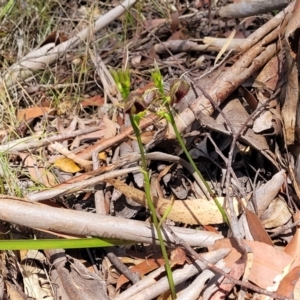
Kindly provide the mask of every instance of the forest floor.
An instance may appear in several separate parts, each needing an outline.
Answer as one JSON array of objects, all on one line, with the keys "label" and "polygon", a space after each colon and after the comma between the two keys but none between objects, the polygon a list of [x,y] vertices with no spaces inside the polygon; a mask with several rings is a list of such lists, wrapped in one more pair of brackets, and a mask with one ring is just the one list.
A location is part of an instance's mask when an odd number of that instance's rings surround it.
[{"label": "forest floor", "polygon": [[173,1],[126,1],[122,4],[117,1],[11,1],[0,1],[0,231],[0,299],[115,299],[235,299],[256,298],[300,299],[299,269],[300,265],[298,235],[300,192],[298,109],[298,58],[299,52],[298,3],[283,1],[278,6],[260,7],[247,2]]}]

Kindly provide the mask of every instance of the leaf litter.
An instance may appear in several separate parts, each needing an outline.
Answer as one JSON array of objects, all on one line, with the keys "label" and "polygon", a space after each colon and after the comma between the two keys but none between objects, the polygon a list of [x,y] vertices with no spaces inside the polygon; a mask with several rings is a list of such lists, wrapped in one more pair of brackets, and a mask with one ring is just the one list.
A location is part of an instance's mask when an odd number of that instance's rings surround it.
[{"label": "leaf litter", "polygon": [[[46,4],[43,13],[39,3],[33,0],[26,3],[2,4],[1,25],[3,35],[0,43],[1,67],[0,93],[1,103],[0,208],[2,239],[36,239],[78,236],[85,237],[115,238],[133,241],[130,246],[73,250],[1,251],[3,295],[7,298],[58,299],[171,299],[161,252],[157,245],[146,201],[138,144],[124,109],[124,104],[111,70],[130,69],[133,103],[143,95],[143,109],[149,107],[139,126],[151,176],[151,195],[158,214],[162,216],[168,212],[163,226],[169,257],[179,256],[171,265],[178,299],[209,299],[255,297],[299,298],[298,209],[300,201],[299,178],[298,57],[299,1],[268,7],[237,15],[239,2],[228,4],[197,1],[189,3],[145,2],[126,1],[122,4],[90,1]],[[160,103],[148,103],[154,86],[150,76],[156,63],[163,74],[166,93],[171,93],[181,77],[191,86],[184,99],[176,102],[174,111],[177,127],[204,178],[227,213],[230,229],[213,201],[208,199],[175,138],[174,131],[167,122],[156,114]]]}]

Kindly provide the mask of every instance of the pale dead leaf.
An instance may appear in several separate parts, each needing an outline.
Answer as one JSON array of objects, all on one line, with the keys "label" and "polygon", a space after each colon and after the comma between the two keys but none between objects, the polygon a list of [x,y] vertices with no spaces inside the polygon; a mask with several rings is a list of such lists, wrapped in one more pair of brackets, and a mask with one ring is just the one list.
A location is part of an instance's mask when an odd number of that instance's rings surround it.
[{"label": "pale dead leaf", "polygon": [[255,191],[256,195],[256,199],[259,199],[258,204],[257,202],[258,208],[258,216],[260,217],[262,214],[268,207],[273,200],[277,195],[281,188],[284,182],[285,178],[285,171],[281,170],[272,177],[268,182],[261,186]]},{"label": "pale dead leaf", "polygon": [[[204,225],[213,224],[219,224],[224,222],[222,215],[213,201],[209,201],[205,199],[195,199],[193,200],[175,200],[172,209],[168,215],[168,218],[176,222],[181,222],[189,224],[200,224]],[[121,192],[127,197],[133,200],[141,205],[146,206],[146,202],[145,193],[138,189],[131,187],[120,181],[115,179],[106,179],[104,180],[112,185]],[[154,199],[154,205],[161,216],[165,213],[169,206],[171,202],[169,199]],[[234,206],[237,215],[238,213],[238,201],[234,198]],[[221,206],[224,204],[224,197],[217,197],[217,198]]]},{"label": "pale dead leaf", "polygon": [[267,210],[262,214],[260,218],[265,228],[275,228],[283,225],[286,224],[291,217],[292,215],[288,206],[286,202],[278,197],[276,197],[271,203]]},{"label": "pale dead leaf", "polygon": [[105,131],[104,138],[107,139],[115,136],[117,132],[116,124],[115,122],[111,120],[105,115],[103,118],[103,122],[106,128]]},{"label": "pale dead leaf", "polygon": [[22,291],[22,294],[20,293],[15,285],[11,283],[7,280],[5,280],[5,285],[8,297],[10,298],[8,299],[20,300],[24,300],[23,293]]},{"label": "pale dead leaf", "polygon": [[259,115],[259,117],[254,120],[253,129],[255,133],[260,133],[267,130],[271,129],[273,126],[272,120],[273,118],[272,113],[269,111],[265,111]]},{"label": "pale dead leaf", "polygon": [[218,61],[224,53],[228,50],[229,46],[234,38],[236,33],[236,29],[234,29],[229,36],[226,41],[222,48],[219,52],[215,60],[214,65],[216,65]]},{"label": "pale dead leaf", "polygon": [[41,253],[38,255],[33,255],[29,252],[38,253],[36,250],[30,250],[27,255],[35,258],[32,259],[30,264],[28,264],[28,260],[21,261],[21,272],[23,276],[23,280],[24,288],[27,292],[27,296],[31,298],[38,299],[46,299],[52,295],[51,287],[50,284],[47,284],[47,280],[46,271],[43,267],[43,265],[46,259]]},{"label": "pale dead leaf", "polygon": [[139,66],[142,59],[142,56],[140,55],[134,55],[131,60],[131,63],[133,67],[137,67]]},{"label": "pale dead leaf", "polygon": [[71,173],[75,173],[80,171],[81,169],[74,161],[68,158],[64,157],[60,157],[54,162],[54,166],[60,169],[65,172]]},{"label": "pale dead leaf", "polygon": [[28,167],[28,171],[30,175],[33,180],[42,184],[48,187],[52,187],[56,184],[56,180],[53,174],[45,168],[39,166],[37,161],[36,160],[32,155],[25,153],[20,152],[19,155],[21,158],[23,162],[24,166]]},{"label": "pale dead leaf", "polygon": [[76,127],[78,122],[76,118],[74,117],[70,123],[68,127],[65,128],[64,125],[64,123],[62,119],[58,117],[57,119],[56,117],[56,127],[59,133],[62,134],[67,134],[76,130]]}]

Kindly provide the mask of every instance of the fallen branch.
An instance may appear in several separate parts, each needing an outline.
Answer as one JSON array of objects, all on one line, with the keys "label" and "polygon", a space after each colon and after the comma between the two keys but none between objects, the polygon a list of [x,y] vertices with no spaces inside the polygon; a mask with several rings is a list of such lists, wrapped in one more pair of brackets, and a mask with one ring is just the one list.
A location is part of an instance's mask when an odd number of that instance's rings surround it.
[{"label": "fallen branch", "polygon": [[[123,239],[140,243],[154,243],[158,242],[153,226],[144,222],[110,216],[96,214],[53,207],[19,198],[0,195],[0,219],[3,221],[17,224],[33,228],[38,228],[44,230],[49,230],[62,233],[107,238]],[[203,247],[213,246],[216,240],[224,237],[215,233],[183,228],[171,227],[174,232],[192,246]],[[164,232],[164,237],[165,241],[172,245],[174,240],[171,234]]]},{"label": "fallen branch", "polygon": [[27,151],[30,149],[41,147],[45,146],[51,143],[58,141],[65,140],[76,137],[82,135],[97,131],[101,128],[99,127],[87,127],[89,128],[80,129],[72,132],[60,134],[58,135],[46,137],[40,135],[27,137],[11,141],[5,144],[1,145],[0,146],[0,152],[13,153],[20,151]]},{"label": "fallen branch", "polygon": [[281,0],[265,1],[260,0],[252,1],[254,0],[243,1],[236,3],[231,3],[225,6],[221,7],[219,11],[219,15],[223,18],[242,18],[270,12],[276,10],[280,10],[287,6],[290,2],[287,0]]},{"label": "fallen branch", "polygon": [[34,50],[28,54],[20,61],[11,66],[5,73],[0,76],[0,91],[4,91],[8,87],[12,86],[18,81],[28,78],[35,71],[44,69],[53,63],[68,50],[72,49],[81,43],[88,40],[91,36],[109,24],[123,14],[131,6],[137,1],[135,0],[126,0],[120,5],[111,10],[107,13],[99,18],[93,25],[86,28],[81,31],[72,38],[56,46],[55,43],[47,44],[40,48]]}]

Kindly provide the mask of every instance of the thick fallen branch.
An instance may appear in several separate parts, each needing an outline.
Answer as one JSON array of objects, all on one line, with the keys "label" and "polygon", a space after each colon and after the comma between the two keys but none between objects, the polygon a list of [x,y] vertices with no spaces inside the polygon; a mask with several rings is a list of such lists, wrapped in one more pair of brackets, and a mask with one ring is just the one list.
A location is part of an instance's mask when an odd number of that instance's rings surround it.
[{"label": "thick fallen branch", "polygon": [[[153,226],[144,222],[103,215],[52,207],[42,204],[4,195],[0,195],[0,220],[21,225],[28,227],[35,228],[69,234],[92,236],[97,237],[123,239],[136,242],[145,243],[158,243],[158,239],[156,235]],[[192,246],[205,247],[212,246],[217,239],[223,238],[223,236],[215,233],[176,227],[171,227],[174,232]],[[163,232],[164,238],[167,243],[174,244],[174,238],[166,232]]]},{"label": "thick fallen branch", "polygon": [[219,15],[223,18],[242,18],[270,12],[276,10],[280,10],[288,5],[289,1],[287,0],[274,0],[270,1],[260,0],[252,1],[243,1],[235,3],[231,3],[225,6],[221,7],[219,11]]}]

